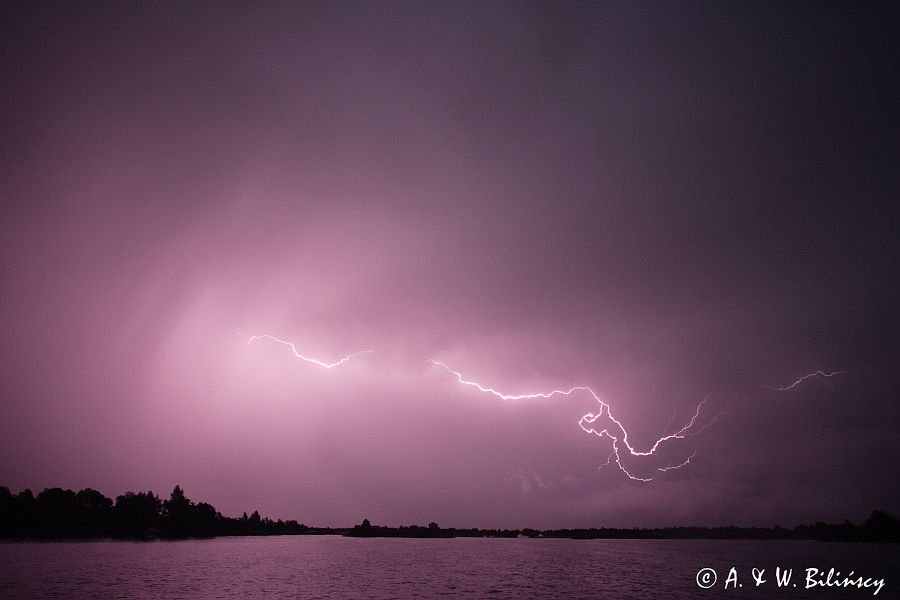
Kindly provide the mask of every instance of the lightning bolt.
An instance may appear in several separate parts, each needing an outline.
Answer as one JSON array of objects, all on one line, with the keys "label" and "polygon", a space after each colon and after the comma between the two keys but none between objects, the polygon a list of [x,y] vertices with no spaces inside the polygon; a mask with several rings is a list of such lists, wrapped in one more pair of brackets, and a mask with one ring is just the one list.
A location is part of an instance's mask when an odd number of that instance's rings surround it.
[{"label": "lightning bolt", "polygon": [[827,378],[846,373],[846,371],[835,371],[828,373],[819,370],[812,373],[810,373],[799,378],[789,385],[782,387],[770,387],[770,389],[777,391],[788,391],[796,387],[808,379],[813,378],[831,387],[831,384],[828,383]]},{"label": "lightning bolt", "polygon": [[249,338],[248,345],[250,345],[257,340],[268,340],[288,346],[296,357],[302,360],[324,368],[329,369],[339,366],[347,362],[354,357],[363,354],[372,353],[374,350],[366,350],[350,354],[333,363],[329,363],[303,355],[298,351],[293,343],[275,337],[270,335],[254,335]]},{"label": "lightning bolt", "polygon": [[[549,398],[555,395],[568,396],[577,392],[586,392],[601,405],[598,413],[587,413],[579,421],[579,425],[585,432],[608,438],[612,441],[613,450],[604,466],[610,464],[613,458],[621,471],[632,480],[647,482],[653,479],[640,477],[629,471],[622,462],[622,455],[626,453],[631,457],[646,457],[656,455],[660,445],[670,440],[681,439],[695,435],[716,421],[722,413],[695,431],[701,410],[706,400],[701,401],[689,422],[672,434],[665,435],[656,440],[649,450],[641,451],[635,449],[628,441],[628,432],[622,424],[612,416],[610,406],[599,397],[589,386],[575,386],[566,390],[558,389],[547,392],[537,392],[521,394],[507,394],[477,382],[465,379],[461,372],[453,370],[444,363],[431,358],[427,362],[440,367],[456,377],[457,381],[461,384],[473,387],[484,393],[488,393],[505,400],[514,400],[538,398]],[[690,463],[694,455],[680,463],[657,468],[661,472],[679,469]]]},{"label": "lightning bolt", "polygon": [[689,464],[696,455],[696,451],[690,455],[686,460],[679,464],[671,466],[663,467],[658,467],[657,470],[661,472],[666,472],[666,471],[679,469],[688,464]]},{"label": "lightning bolt", "polygon": [[[606,467],[614,460],[621,471],[632,480],[646,482],[652,481],[653,477],[641,477],[629,471],[623,463],[622,456],[627,453],[628,457],[642,457],[655,456],[661,445],[670,440],[681,439],[696,435],[714,423],[722,413],[702,425],[698,425],[701,410],[706,401],[705,399],[698,404],[695,413],[687,423],[674,433],[664,435],[655,441],[649,450],[638,451],[628,442],[628,433],[622,423],[613,417],[609,405],[601,399],[589,386],[576,386],[566,389],[557,389],[547,392],[537,392],[521,394],[507,394],[473,381],[465,379],[461,372],[452,369],[444,363],[430,358],[427,362],[440,367],[456,377],[460,384],[473,387],[484,393],[488,393],[504,400],[515,400],[539,398],[550,398],[556,395],[568,396],[578,392],[586,392],[600,404],[600,411],[596,413],[587,413],[577,422],[583,431],[602,437],[608,437],[612,442],[613,449],[606,462],[598,468]],[[255,340],[266,340],[288,346],[297,358],[323,368],[330,369],[344,364],[354,357],[374,351],[366,350],[350,354],[337,361],[330,363],[304,355],[298,351],[294,343],[267,334],[250,336],[247,344],[251,346]],[[689,464],[696,454],[695,452],[682,462],[661,467],[657,467],[656,471],[663,472],[679,469]],[[826,377],[837,373],[821,374]],[[666,429],[671,425],[671,420]]]}]

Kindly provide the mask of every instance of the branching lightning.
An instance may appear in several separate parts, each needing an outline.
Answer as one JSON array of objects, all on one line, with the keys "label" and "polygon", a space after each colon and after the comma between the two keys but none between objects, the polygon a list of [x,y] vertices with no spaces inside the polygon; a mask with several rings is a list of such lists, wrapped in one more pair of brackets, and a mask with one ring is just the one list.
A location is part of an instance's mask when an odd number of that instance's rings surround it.
[{"label": "branching lightning", "polygon": [[[585,392],[601,405],[599,412],[586,414],[577,422],[583,431],[610,439],[612,443],[612,451],[607,460],[600,468],[607,466],[614,461],[622,472],[630,479],[644,482],[651,481],[654,477],[641,477],[630,471],[623,462],[623,457],[634,458],[657,456],[661,445],[672,440],[682,439],[698,434],[717,420],[721,414],[717,415],[703,424],[699,422],[701,410],[705,403],[705,399],[698,404],[694,414],[688,422],[674,433],[664,434],[671,424],[671,419],[663,432],[663,436],[656,440],[648,450],[638,450],[629,443],[627,431],[620,421],[613,417],[609,405],[601,399],[589,386],[576,386],[566,389],[557,389],[547,392],[537,392],[518,394],[508,394],[474,381],[465,379],[461,372],[455,371],[441,361],[429,359],[430,364],[441,367],[456,378],[460,384],[476,388],[481,392],[491,394],[503,400],[518,400],[538,398],[550,398],[557,395],[569,396],[578,392]],[[250,336],[248,346],[259,340],[272,341],[289,347],[295,357],[323,368],[330,369],[344,364],[356,356],[373,352],[368,350],[353,353],[331,363],[307,356],[299,352],[294,343],[267,334]],[[696,452],[681,462],[658,467],[655,471],[664,472],[679,469],[691,463]],[[840,372],[828,374],[818,372],[802,378],[787,388],[778,388],[786,390],[817,374],[827,378]]]},{"label": "branching lightning", "polygon": [[658,467],[657,470],[661,472],[666,472],[666,471],[679,469],[684,466],[690,463],[696,455],[696,450],[683,462],[676,465],[664,467]]},{"label": "branching lightning", "polygon": [[[537,398],[549,398],[555,395],[567,396],[580,391],[586,392],[601,405],[598,413],[587,413],[579,421],[579,425],[585,432],[608,438],[612,441],[613,450],[604,466],[608,465],[614,459],[620,470],[630,479],[640,481],[652,481],[652,477],[640,477],[629,471],[623,463],[623,455],[630,457],[644,457],[655,456],[661,445],[671,440],[680,439],[695,435],[713,423],[721,414],[704,424],[699,426],[700,411],[707,400],[701,401],[689,422],[672,434],[665,435],[656,440],[649,450],[641,451],[635,449],[628,441],[628,432],[622,424],[612,416],[610,408],[589,386],[576,386],[565,390],[559,389],[548,392],[536,392],[521,394],[507,394],[473,381],[465,379],[461,373],[453,370],[444,363],[433,359],[428,359],[431,364],[441,367],[457,378],[458,382],[505,400],[515,400]],[[683,462],[656,468],[660,472],[679,469],[690,463],[693,454]]]},{"label": "branching lightning", "polygon": [[296,357],[302,360],[324,368],[329,369],[339,366],[347,362],[352,358],[359,355],[374,352],[371,350],[366,350],[350,354],[333,363],[326,362],[303,355],[298,351],[293,343],[280,339],[270,335],[254,335],[249,338],[248,345],[250,345],[257,340],[270,340],[288,346]]},{"label": "branching lightning", "polygon": [[813,378],[831,387],[831,385],[826,379],[832,377],[846,373],[846,371],[833,371],[828,373],[818,370],[816,372],[810,373],[799,378],[789,385],[782,387],[769,387],[776,391],[788,391],[796,387],[807,380]]}]

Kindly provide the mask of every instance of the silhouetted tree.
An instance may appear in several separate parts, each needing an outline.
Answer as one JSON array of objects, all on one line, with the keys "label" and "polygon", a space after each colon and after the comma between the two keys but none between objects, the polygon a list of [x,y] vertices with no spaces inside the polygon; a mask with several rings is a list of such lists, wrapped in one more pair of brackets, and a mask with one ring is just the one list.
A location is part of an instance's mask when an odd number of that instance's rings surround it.
[{"label": "silhouetted tree", "polygon": [[129,492],[116,498],[116,503],[114,509],[114,514],[116,525],[116,532],[120,535],[135,537],[145,537],[154,533],[158,527],[162,508],[162,504],[159,498],[150,491],[143,493],[137,493]]},{"label": "silhouetted tree", "polygon": [[92,532],[101,532],[110,533],[113,521],[113,501],[97,491],[87,487],[76,494],[76,502],[79,515],[78,523],[79,533]]},{"label": "silhouetted tree", "polygon": [[373,537],[378,536],[382,527],[372,526],[368,519],[364,519],[360,524],[354,526],[347,534],[348,536],[363,537]]},{"label": "silhouetted tree", "polygon": [[0,536],[9,536],[14,534],[15,527],[16,523],[17,501],[8,488],[4,486],[0,486]]},{"label": "silhouetted tree", "polygon": [[17,502],[17,520],[20,526],[19,529],[20,534],[33,535],[37,535],[37,505],[36,500],[31,489],[27,488],[19,493],[16,498]]},{"label": "silhouetted tree", "polygon": [[163,508],[163,528],[166,534],[171,536],[182,537],[187,536],[192,534],[193,518],[193,504],[185,495],[179,485],[176,485],[171,494],[169,500],[165,501]]},{"label": "silhouetted tree", "polygon": [[863,526],[865,530],[867,539],[874,541],[887,542],[896,542],[900,541],[900,518],[895,517],[882,510],[874,510]]},{"label": "silhouetted tree", "polygon": [[221,516],[212,505],[204,502],[200,502],[194,507],[193,516],[193,534],[201,536],[210,536],[215,535],[218,522]]},{"label": "silhouetted tree", "polygon": [[108,498],[98,491],[90,488],[86,488],[76,493],[76,501],[78,505],[86,510],[101,510],[112,509],[113,503],[112,499]]},{"label": "silhouetted tree", "polygon": [[38,496],[36,500],[38,527],[39,535],[68,536],[77,533],[75,526],[77,514],[76,494],[71,489],[53,488],[43,490]]}]

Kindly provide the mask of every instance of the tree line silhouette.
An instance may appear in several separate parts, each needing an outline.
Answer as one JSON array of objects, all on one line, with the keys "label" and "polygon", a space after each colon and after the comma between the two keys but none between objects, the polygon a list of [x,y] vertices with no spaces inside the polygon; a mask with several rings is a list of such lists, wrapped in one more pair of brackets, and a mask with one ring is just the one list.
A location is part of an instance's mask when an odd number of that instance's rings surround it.
[{"label": "tree line silhouette", "polygon": [[519,537],[542,538],[597,539],[732,539],[850,541],[881,542],[900,542],[900,519],[876,509],[862,525],[854,525],[848,521],[841,524],[829,524],[820,522],[810,525],[799,525],[791,529],[776,526],[771,528],[730,526],[718,527],[614,528],[557,529],[553,530],[519,529],[476,529],[441,528],[434,522],[427,527],[411,526],[392,527],[373,525],[367,519],[350,529],[345,535],[353,537],[404,537],[427,538],[480,537],[514,538]]},{"label": "tree line silhouette", "polygon": [[878,509],[860,526],[846,521],[841,524],[818,523],[791,528],[729,527],[703,527],[558,529],[554,530],[514,529],[442,528],[436,523],[395,527],[372,525],[368,518],[351,528],[310,527],[294,520],[283,521],[260,517],[258,511],[235,518],[224,516],[207,502],[194,502],[186,497],[181,487],[176,485],[168,499],[163,500],[152,492],[127,492],[113,500],[90,488],[75,492],[69,489],[47,488],[35,496],[29,488],[14,496],[7,487],[0,486],[0,538],[126,538],[139,539],[263,535],[342,535],[356,537],[450,538],[455,537],[618,539],[791,539],[837,541],[900,542],[900,519]]},{"label": "tree line silhouette", "polygon": [[76,493],[69,489],[53,488],[45,489],[36,496],[28,488],[14,496],[7,487],[0,486],[0,537],[74,538],[79,537],[166,538],[209,537],[227,535],[268,535],[317,533],[317,531],[293,520],[284,521],[261,518],[257,510],[249,516],[245,513],[239,518],[225,517],[210,504],[203,502],[196,503],[187,498],[180,486],[176,485],[168,500],[163,500],[152,492],[128,492],[112,500],[96,490],[87,488]]}]

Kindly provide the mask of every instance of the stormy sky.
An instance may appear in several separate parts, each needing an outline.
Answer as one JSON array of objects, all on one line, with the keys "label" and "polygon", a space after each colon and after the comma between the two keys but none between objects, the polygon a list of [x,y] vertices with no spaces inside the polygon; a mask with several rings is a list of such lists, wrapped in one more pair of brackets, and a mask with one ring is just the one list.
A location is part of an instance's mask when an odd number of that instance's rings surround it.
[{"label": "stormy sky", "polygon": [[[175,484],[231,516],[250,510],[318,525],[439,523],[444,526],[533,527],[776,524],[865,518],[876,507],[900,514],[896,467],[900,444],[897,242],[900,143],[897,13],[888,3],[405,3],[4,3],[0,9],[0,281],[0,483],[11,488],[94,487],[110,496],[149,488],[166,497]],[[509,401],[466,385],[427,359],[440,360],[467,378],[511,396],[588,385],[623,425],[636,452],[685,425],[703,400],[697,434],[666,441],[661,456],[626,461],[631,473],[655,472],[652,482],[633,481],[610,459],[612,440],[583,432],[578,419],[601,408],[588,392]],[[305,355],[329,362],[360,350],[373,350],[331,370],[302,361],[285,345],[252,335],[278,336]],[[816,370],[842,373],[777,390]],[[681,469],[657,470],[691,458]]]}]

